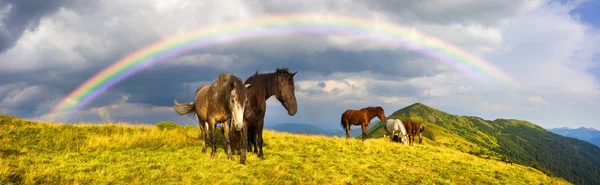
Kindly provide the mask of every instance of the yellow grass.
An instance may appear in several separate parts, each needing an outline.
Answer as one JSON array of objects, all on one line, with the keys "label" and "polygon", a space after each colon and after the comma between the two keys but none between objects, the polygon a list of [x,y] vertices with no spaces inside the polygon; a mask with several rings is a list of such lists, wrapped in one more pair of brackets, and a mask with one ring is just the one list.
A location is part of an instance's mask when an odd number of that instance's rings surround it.
[{"label": "yellow grass", "polygon": [[570,184],[562,179],[547,176],[532,168],[507,164],[494,160],[488,160],[441,146],[419,145],[411,147],[389,142],[384,139],[370,139],[364,142],[358,139],[332,138],[321,136],[313,136],[265,131],[264,136],[266,145],[264,149],[266,160],[258,159],[255,154],[249,153],[246,167],[239,165],[239,155],[235,155],[235,161],[227,160],[222,144],[218,147],[216,158],[210,158],[210,152],[201,153],[201,142],[198,138],[198,127],[180,127],[169,130],[162,130],[155,126],[136,126],[123,124],[89,125],[65,125],[24,121],[14,118],[2,118],[0,125],[0,184],[165,184],[413,184]]}]

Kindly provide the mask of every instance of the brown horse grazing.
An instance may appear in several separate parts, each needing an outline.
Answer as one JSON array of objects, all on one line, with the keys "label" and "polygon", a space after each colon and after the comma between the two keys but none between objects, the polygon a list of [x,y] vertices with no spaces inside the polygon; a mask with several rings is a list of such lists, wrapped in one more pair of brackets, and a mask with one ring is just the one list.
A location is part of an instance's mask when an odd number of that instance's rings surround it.
[{"label": "brown horse grazing", "polygon": [[[217,123],[223,123],[224,136],[227,147],[227,151],[228,159],[233,159],[230,138],[230,127],[234,128],[234,131],[241,132],[243,138],[247,135],[247,126],[244,122],[243,118],[245,105],[247,101],[246,94],[246,89],[250,84],[245,85],[239,78],[231,74],[222,73],[217,78],[210,86],[197,88],[195,101],[184,104],[180,104],[175,100],[174,110],[180,115],[189,114],[196,114],[199,119],[199,124],[203,133],[205,128],[208,133],[203,134],[205,138],[209,136],[212,147],[211,157],[214,158],[216,151],[216,133],[215,128]],[[242,150],[240,163],[245,165],[245,148]],[[242,147],[246,146],[247,139],[242,140]],[[205,145],[202,150],[205,151]]]},{"label": "brown horse grazing", "polygon": [[260,74],[257,72],[246,80],[244,84],[253,84],[248,90],[247,88],[248,102],[245,109],[244,118],[248,126],[248,151],[252,152],[252,144],[254,147],[254,151],[258,156],[259,158],[264,159],[263,148],[263,135],[264,119],[266,111],[266,100],[273,96],[280,102],[288,112],[288,115],[293,116],[297,113],[297,104],[295,94],[294,75],[298,72],[290,73],[287,68],[279,68],[273,73]]},{"label": "brown horse grazing", "polygon": [[382,122],[386,121],[384,110],[380,107],[367,107],[359,110],[348,109],[342,114],[341,119],[341,125],[346,131],[346,136],[348,140],[350,137],[350,129],[351,125],[360,125],[362,129],[363,142],[366,138],[369,124],[372,119],[377,116]]},{"label": "brown horse grazing", "polygon": [[409,120],[401,122],[404,124],[404,125],[409,135],[409,144],[410,146],[414,146],[413,141],[414,143],[414,136],[418,136],[419,140],[419,144],[423,143],[422,142],[422,132],[424,132],[425,126],[419,123],[413,121],[409,119]]}]

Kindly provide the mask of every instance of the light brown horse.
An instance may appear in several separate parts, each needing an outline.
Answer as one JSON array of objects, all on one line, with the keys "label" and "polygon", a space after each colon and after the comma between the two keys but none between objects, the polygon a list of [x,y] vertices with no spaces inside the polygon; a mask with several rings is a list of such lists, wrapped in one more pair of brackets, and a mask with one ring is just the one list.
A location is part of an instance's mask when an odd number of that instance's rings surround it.
[{"label": "light brown horse", "polygon": [[248,102],[245,109],[244,118],[248,125],[248,150],[250,153],[253,145],[254,147],[254,151],[258,156],[259,158],[264,159],[263,148],[263,135],[264,119],[266,111],[266,100],[273,96],[279,101],[288,112],[288,115],[293,116],[297,113],[297,104],[295,94],[294,75],[298,72],[290,73],[287,68],[278,68],[275,72],[262,74],[256,73],[245,81],[245,84],[253,84],[247,91],[248,95]]},{"label": "light brown horse", "polygon": [[[230,130],[232,127],[235,131],[242,132],[242,147],[246,147],[247,125],[243,120],[244,110],[246,102],[246,89],[250,84],[245,85],[239,78],[231,74],[221,73],[213,83],[207,87],[201,87],[197,89],[195,101],[184,104],[180,104],[175,100],[174,110],[180,115],[191,114],[196,114],[199,119],[199,124],[203,133],[205,128],[207,132],[203,134],[203,138],[209,137],[212,148],[211,157],[214,158],[216,151],[216,133],[215,128],[217,123],[223,123],[224,136],[227,147],[227,151],[228,159],[233,159],[230,138]],[[246,157],[245,153],[246,149],[242,148],[240,163],[245,164]],[[205,150],[205,146],[203,146],[203,153]]]},{"label": "light brown horse", "polygon": [[419,123],[409,119],[410,120],[403,121],[404,126],[408,133],[409,140],[409,144],[410,146],[414,146],[413,144],[415,135],[416,136],[418,136],[419,140],[419,144],[423,143],[422,142],[422,136],[421,136],[425,129],[425,126]]},{"label": "light brown horse", "polygon": [[384,123],[386,119],[384,111],[381,107],[368,107],[357,110],[349,109],[344,112],[341,117],[341,125],[345,130],[347,139],[351,138],[350,137],[350,129],[351,125],[360,125],[362,129],[363,142],[367,136],[368,127],[371,121],[374,117],[378,117]]}]

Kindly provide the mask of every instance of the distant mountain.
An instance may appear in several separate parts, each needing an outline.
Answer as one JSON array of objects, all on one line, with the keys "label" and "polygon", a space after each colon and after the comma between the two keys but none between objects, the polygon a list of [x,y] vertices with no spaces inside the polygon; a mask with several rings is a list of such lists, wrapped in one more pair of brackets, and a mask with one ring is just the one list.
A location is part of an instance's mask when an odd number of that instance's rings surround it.
[{"label": "distant mountain", "polygon": [[[266,123],[265,126],[266,129],[284,132],[303,134],[316,135],[334,136],[341,137],[345,137],[346,135],[345,131],[341,127],[338,129],[327,129],[315,126],[311,124],[297,123]],[[352,126],[350,133],[351,137],[356,137],[362,134],[360,126]],[[370,126],[371,128],[376,124],[371,124]],[[340,124],[332,124],[337,126]]]},{"label": "distant mountain", "polygon": [[582,127],[575,129],[570,128],[566,127],[563,127],[559,128],[549,129],[550,131],[563,136],[575,138],[592,143],[593,144],[600,147],[600,131],[596,130],[592,128],[586,128]]},{"label": "distant mountain", "polygon": [[[409,118],[421,122],[425,125],[424,136],[424,144],[450,147],[465,152],[480,156],[490,156],[500,158],[507,158],[517,163],[533,167],[545,173],[564,178],[575,184],[600,184],[600,148],[587,142],[553,133],[537,125],[526,121],[510,119],[497,119],[492,121],[472,116],[460,116],[447,113],[416,102],[391,114],[388,119],[394,118],[404,120]],[[369,137],[379,138],[386,132],[383,123],[378,123],[369,130]]]}]

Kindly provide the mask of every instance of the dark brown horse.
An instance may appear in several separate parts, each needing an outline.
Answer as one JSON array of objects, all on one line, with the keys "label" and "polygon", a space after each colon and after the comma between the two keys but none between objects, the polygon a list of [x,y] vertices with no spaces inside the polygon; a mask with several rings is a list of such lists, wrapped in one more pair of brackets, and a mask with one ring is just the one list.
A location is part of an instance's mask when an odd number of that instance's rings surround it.
[{"label": "dark brown horse", "polygon": [[409,137],[409,145],[412,146],[413,146],[414,138],[416,136],[418,136],[419,140],[419,144],[423,143],[422,142],[422,132],[424,132],[425,126],[410,119],[402,122],[404,125],[406,130],[407,130]]},{"label": "dark brown horse", "polygon": [[[174,110],[180,115],[191,114],[197,114],[203,137],[206,139],[207,135],[210,139],[210,143],[212,147],[211,157],[214,157],[216,152],[216,133],[215,128],[217,123],[223,123],[224,136],[227,147],[227,151],[228,159],[233,159],[230,138],[230,129],[233,128],[233,131],[241,132],[242,138],[242,147],[246,146],[247,125],[243,121],[245,105],[247,101],[246,93],[246,89],[250,84],[245,85],[239,78],[231,74],[222,73],[217,78],[210,86],[203,86],[197,89],[195,100],[196,101],[184,104],[180,104],[175,100]],[[245,148],[242,150],[240,163],[245,165]],[[206,148],[204,144],[203,153]]]},{"label": "dark brown horse", "polygon": [[350,137],[350,129],[351,125],[360,125],[362,129],[362,137],[363,142],[367,136],[368,127],[371,121],[374,117],[378,117],[384,123],[386,119],[384,111],[381,107],[367,107],[359,110],[348,109],[342,114],[341,119],[341,125],[346,131],[346,136],[348,140]]},{"label": "dark brown horse", "polygon": [[257,72],[246,80],[244,84],[252,84],[252,86],[247,89],[248,101],[246,105],[244,117],[249,129],[248,132],[248,150],[250,153],[253,145],[254,147],[254,152],[262,159],[264,159],[263,148],[263,135],[264,119],[266,111],[266,100],[273,96],[284,106],[290,116],[294,116],[297,111],[297,104],[295,94],[294,75],[298,72],[290,73],[287,68],[281,68],[272,73],[260,74]]}]

